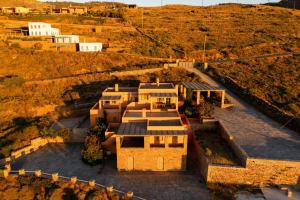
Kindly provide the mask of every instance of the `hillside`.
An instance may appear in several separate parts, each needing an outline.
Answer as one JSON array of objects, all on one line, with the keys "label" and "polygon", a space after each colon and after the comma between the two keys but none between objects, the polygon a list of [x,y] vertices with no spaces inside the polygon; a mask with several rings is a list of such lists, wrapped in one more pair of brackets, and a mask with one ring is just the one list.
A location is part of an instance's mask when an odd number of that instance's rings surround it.
[{"label": "hillside", "polygon": [[[207,37],[205,56],[206,61],[231,58],[244,58],[267,54],[290,52],[300,52],[300,11],[262,5],[225,5],[205,7],[185,6],[170,6],[136,9],[107,10],[95,17],[85,16],[50,15],[38,16],[5,16],[0,18],[0,32],[6,33],[11,29],[26,26],[28,21],[42,21],[51,23],[55,27],[60,27],[63,34],[76,34],[86,41],[100,41],[108,45],[110,50],[116,50],[112,52],[104,52],[100,54],[90,54],[71,52],[58,52],[52,49],[44,51],[33,49],[34,43],[42,43],[45,48],[50,45],[45,41],[38,39],[17,38],[13,36],[2,38],[0,52],[0,76],[18,76],[20,80],[43,79],[52,78],[83,73],[130,69],[134,68],[141,63],[148,65],[152,60],[157,66],[159,58],[167,59],[174,58],[202,61],[204,38]],[[237,62],[213,65],[213,70],[221,76],[228,76],[252,93],[293,115],[297,115],[300,107],[300,90],[299,79],[300,73],[297,67],[299,63],[299,56],[285,58],[271,58],[241,62]],[[25,103],[29,110],[33,105],[35,109],[47,104],[54,105],[64,103],[64,97],[60,97],[76,83],[65,83],[50,91],[49,86],[40,86],[41,90],[28,89],[28,85],[23,88],[14,87],[18,82],[7,83],[0,98],[3,103],[1,113],[6,117],[10,114],[3,111],[6,106],[15,107],[13,117],[17,117],[17,108]],[[108,81],[114,78],[108,75],[104,74],[94,77],[93,81],[103,80]],[[85,78],[76,82],[80,87],[85,84]],[[92,31],[96,26],[101,28],[100,34]],[[30,96],[36,96],[34,100],[23,100]],[[23,116],[27,115],[22,110]]]},{"label": "hillside", "polygon": [[45,3],[42,3],[35,0],[1,0],[0,3],[0,7],[7,6],[12,6],[10,7],[17,6],[23,6],[32,8],[36,8],[46,5]]},{"label": "hillside", "polygon": [[296,0],[282,0],[278,3],[273,3],[269,5],[273,5],[287,8],[291,8],[294,9],[292,8],[300,9],[300,1]]}]

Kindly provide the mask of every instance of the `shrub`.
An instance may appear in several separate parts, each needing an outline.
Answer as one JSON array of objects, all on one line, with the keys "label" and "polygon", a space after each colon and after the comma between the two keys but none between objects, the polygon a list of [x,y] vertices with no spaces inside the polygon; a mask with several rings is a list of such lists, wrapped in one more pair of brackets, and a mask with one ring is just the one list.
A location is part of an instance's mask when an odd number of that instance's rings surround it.
[{"label": "shrub", "polygon": [[45,130],[45,129],[40,132],[41,136],[44,137],[64,137],[62,138],[67,139],[70,137],[70,133],[71,134],[69,129],[65,128],[62,129],[58,131],[53,129],[49,129]]},{"label": "shrub", "polygon": [[36,43],[33,45],[33,48],[36,50],[41,50],[43,47],[42,43],[38,43],[40,42]]},{"label": "shrub", "polygon": [[201,117],[212,117],[214,110],[214,105],[206,101],[202,101],[204,102],[199,102],[201,103],[197,106],[196,111],[198,112],[197,114]]},{"label": "shrub", "polygon": [[3,84],[5,87],[10,88],[15,87],[19,87],[23,85],[25,81],[23,78],[19,77],[10,77],[12,78],[8,78],[4,79]]},{"label": "shrub", "polygon": [[82,152],[82,160],[91,165],[94,165],[99,164],[103,157],[103,151],[102,151],[100,142],[99,137],[98,137],[95,135],[88,135],[85,140],[85,146]]},{"label": "shrub", "polygon": [[14,48],[20,48],[21,47],[19,43],[12,43],[10,46]]}]

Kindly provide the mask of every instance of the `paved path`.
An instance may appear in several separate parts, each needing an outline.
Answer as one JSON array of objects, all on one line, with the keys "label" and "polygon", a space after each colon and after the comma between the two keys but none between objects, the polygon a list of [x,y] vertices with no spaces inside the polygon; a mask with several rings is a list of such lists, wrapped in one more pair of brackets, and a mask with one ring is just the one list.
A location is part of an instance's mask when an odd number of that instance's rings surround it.
[{"label": "paved path", "polygon": [[[249,157],[270,159],[291,160],[300,161],[300,135],[286,128],[280,128],[280,124],[274,121],[258,111],[254,108],[226,89],[226,97],[234,104],[234,108],[224,109],[216,108],[215,113],[215,118],[223,121],[224,125],[234,137],[235,141],[245,150]],[[205,74],[194,68],[185,67],[185,69],[198,75],[202,78],[202,80],[213,86],[224,87]]]},{"label": "paved path", "polygon": [[115,159],[109,159],[106,163],[104,169],[99,173],[99,167],[90,167],[82,162],[80,153],[82,149],[82,144],[74,144],[70,145],[62,144],[50,144],[52,145],[47,145],[40,150],[20,158],[16,162],[12,163],[12,169],[15,170],[22,168],[29,170],[33,170],[40,169],[44,172],[51,173],[58,172],[60,175],[69,177],[76,176],[80,179],[88,180],[95,179],[97,183],[108,186],[113,185],[115,189],[121,190],[125,192],[129,191],[133,191],[135,195],[148,199],[169,200],[209,200],[209,195],[205,185],[199,182],[200,178],[188,172],[118,172],[116,169],[116,163]]}]

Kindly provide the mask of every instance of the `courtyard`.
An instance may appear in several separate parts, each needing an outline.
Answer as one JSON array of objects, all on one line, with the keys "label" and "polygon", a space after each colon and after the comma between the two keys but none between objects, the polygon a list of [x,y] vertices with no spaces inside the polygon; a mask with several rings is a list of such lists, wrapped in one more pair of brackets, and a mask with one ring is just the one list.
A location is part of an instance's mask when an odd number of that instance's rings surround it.
[{"label": "courtyard", "polygon": [[12,163],[12,169],[15,170],[23,168],[26,170],[34,170],[41,169],[42,172],[51,173],[58,172],[59,175],[68,177],[77,176],[78,179],[89,180],[95,179],[97,183],[107,186],[112,185],[116,189],[126,192],[129,191],[133,191],[135,195],[148,199],[160,199],[181,200],[185,199],[194,200],[202,200],[209,199],[209,195],[205,186],[196,175],[188,171],[186,172],[118,172],[116,168],[116,158],[110,157],[105,161],[104,168],[101,169],[99,166],[92,166],[87,165],[82,162],[80,153],[83,147],[83,144],[77,144],[54,144],[48,145],[33,153],[22,157]]}]

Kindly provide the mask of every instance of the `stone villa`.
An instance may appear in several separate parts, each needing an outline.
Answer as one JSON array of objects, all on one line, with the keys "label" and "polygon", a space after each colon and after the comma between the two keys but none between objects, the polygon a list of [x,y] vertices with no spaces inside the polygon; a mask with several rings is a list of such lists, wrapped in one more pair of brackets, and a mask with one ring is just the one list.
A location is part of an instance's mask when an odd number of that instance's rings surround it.
[{"label": "stone villa", "polygon": [[171,83],[160,83],[158,79],[155,83],[140,83],[139,87],[119,87],[117,83],[114,87],[107,88],[103,93],[99,101],[90,111],[90,120],[91,126],[95,126],[97,118],[105,116],[110,125],[117,124],[118,129],[112,136],[115,140],[117,159],[117,166],[118,170],[138,170],[161,171],[180,171],[186,169],[186,165],[188,134],[187,129],[182,120],[178,110],[178,86]]}]

